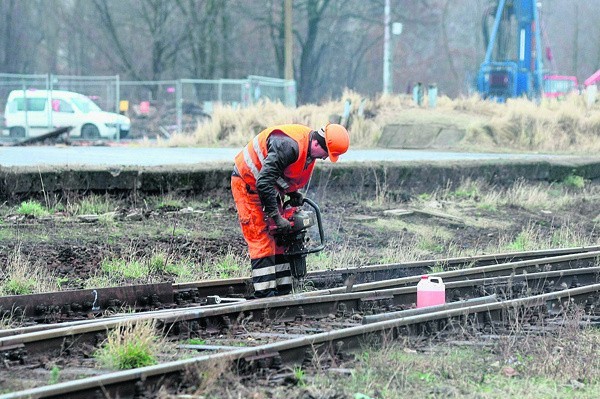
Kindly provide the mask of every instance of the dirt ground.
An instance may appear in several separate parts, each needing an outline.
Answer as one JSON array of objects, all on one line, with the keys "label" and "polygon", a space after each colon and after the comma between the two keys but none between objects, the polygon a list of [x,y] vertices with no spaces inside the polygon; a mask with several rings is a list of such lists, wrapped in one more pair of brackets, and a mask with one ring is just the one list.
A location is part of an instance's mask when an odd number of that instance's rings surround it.
[{"label": "dirt ground", "polygon": [[[0,204],[0,269],[4,281],[35,269],[46,271],[56,286],[62,289],[155,281],[187,281],[206,278],[250,276],[250,269],[232,198],[222,195],[175,197],[171,195],[159,197],[122,197],[96,195],[94,202],[102,204],[102,215],[81,215],[86,196],[38,198],[41,203],[48,203],[51,213],[35,217],[23,214],[20,202]],[[513,251],[600,244],[599,217],[600,184],[586,181],[584,187],[575,188],[559,184],[525,185],[521,183],[502,189],[482,185],[462,186],[451,192],[433,188],[428,192],[350,200],[336,193],[317,199],[322,211],[327,242],[325,250],[308,258],[308,270]],[[266,398],[276,397],[343,398],[348,375],[373,367],[384,369],[381,365],[372,365],[350,358],[328,374],[338,384],[325,390],[311,382],[321,371],[308,368],[302,372],[303,380],[299,382],[297,372],[290,370],[279,379],[231,376],[215,376],[211,390],[218,397],[231,397],[232,392],[243,392],[245,397]],[[159,268],[138,276],[122,276],[117,280],[98,279],[108,273],[102,267],[107,260],[121,259],[131,264],[158,255],[172,264],[185,264],[190,269],[185,274],[176,268]],[[424,355],[424,370],[431,368],[430,363]],[[48,285],[39,285],[35,291],[48,290]],[[445,397],[461,397],[457,394],[440,394]],[[409,348],[417,356],[418,345]],[[487,363],[504,364],[494,358]],[[197,390],[191,384],[186,394]],[[490,367],[477,363],[472,368]],[[39,273],[27,278],[41,279]],[[16,263],[24,264],[25,268],[14,267]],[[175,397],[166,393],[160,397]]]},{"label": "dirt ground", "polygon": [[[598,244],[600,235],[598,228],[598,184],[589,181],[584,188],[576,190],[551,186],[522,187],[523,192],[555,190],[557,198],[545,204],[519,203],[519,199],[502,204],[502,191],[498,192],[498,203],[483,199],[483,195],[492,196],[492,188],[482,188],[466,194],[458,191],[442,195],[434,190],[429,193],[407,194],[401,198],[372,200],[340,200],[332,197],[319,199],[327,241],[324,252],[308,258],[308,270],[500,252]],[[102,262],[108,259],[137,260],[160,254],[175,263],[183,261],[194,264],[192,274],[179,274],[160,269],[143,278],[133,278],[122,282],[179,281],[188,279],[248,276],[250,272],[246,256],[246,247],[239,228],[233,202],[228,195],[216,197],[183,197],[167,202],[162,197],[132,198],[101,197],[116,210],[97,219],[75,215],[56,207],[48,216],[30,217],[19,213],[19,204],[3,204],[0,208],[0,267],[5,270],[17,253],[29,264],[40,266],[59,279],[63,288],[85,287],[86,280],[98,274]],[[85,197],[69,200],[75,203]]]}]

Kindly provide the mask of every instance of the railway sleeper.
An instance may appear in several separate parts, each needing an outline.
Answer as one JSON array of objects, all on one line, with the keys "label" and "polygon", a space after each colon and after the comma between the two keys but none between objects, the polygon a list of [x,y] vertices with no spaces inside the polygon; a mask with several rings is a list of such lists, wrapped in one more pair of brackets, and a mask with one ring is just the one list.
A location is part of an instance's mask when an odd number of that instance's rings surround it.
[{"label": "railway sleeper", "polygon": [[278,352],[274,352],[270,353],[266,353],[247,357],[239,360],[236,365],[237,370],[242,373],[249,374],[251,373],[254,374],[259,371],[263,370],[273,369],[277,370],[281,368],[283,363],[281,356]]}]

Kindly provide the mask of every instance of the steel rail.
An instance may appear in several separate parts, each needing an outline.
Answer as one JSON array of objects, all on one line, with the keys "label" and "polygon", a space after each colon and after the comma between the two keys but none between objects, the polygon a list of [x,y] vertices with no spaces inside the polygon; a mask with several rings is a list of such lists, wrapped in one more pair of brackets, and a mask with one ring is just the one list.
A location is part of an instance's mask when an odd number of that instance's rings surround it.
[{"label": "steel rail", "polygon": [[[261,321],[267,318],[281,322],[310,317],[322,317],[331,314],[349,314],[366,310],[379,310],[391,307],[413,306],[416,301],[416,286],[409,286],[389,288],[376,291],[363,291],[316,296],[307,296],[300,295],[283,297],[273,301],[254,301],[212,309],[182,310],[157,319],[166,324],[200,321],[217,325],[230,323],[241,316],[256,321]],[[503,297],[508,297],[527,291],[542,291],[546,289],[553,289],[569,288],[586,283],[592,284],[600,282],[600,266],[587,268],[560,270],[545,272],[482,278],[478,279],[453,281],[446,283],[446,298],[452,300],[459,300],[463,298],[473,298],[493,294]]]},{"label": "steel rail", "polygon": [[[600,251],[600,246],[588,246],[582,247],[560,248],[556,249],[501,253],[463,257],[445,258],[446,259],[416,261],[404,263],[394,263],[363,266],[352,268],[342,268],[332,269],[331,271],[340,274],[342,278],[355,274],[357,275],[356,283],[365,282],[370,279],[373,281],[393,278],[394,268],[429,269],[433,267],[442,267],[446,269],[464,268],[466,266],[475,267],[512,262],[534,259],[589,252]],[[327,279],[329,271],[315,271],[308,273],[312,279],[319,278]],[[373,272],[373,275],[366,278],[361,278],[359,274],[366,275]],[[385,275],[374,274],[381,271]]]},{"label": "steel rail", "polygon": [[[430,272],[433,267],[443,267],[449,269],[469,267],[477,267],[504,263],[574,254],[600,251],[600,246],[588,246],[557,249],[502,253],[483,255],[426,260],[409,262],[369,265],[350,268],[338,268],[329,270],[309,271],[304,279],[316,287],[329,287],[333,285],[342,285],[348,277],[353,276],[355,284],[402,277]],[[197,290],[199,296],[206,296],[208,292],[214,292],[213,295],[230,296],[247,293],[251,284],[251,278],[238,278],[225,280],[214,280],[174,284],[174,291],[182,293],[192,290]]]},{"label": "steel rail", "polygon": [[[416,287],[412,286],[402,290],[392,288],[375,292],[364,292],[332,294],[330,299],[326,296],[311,297],[307,298],[303,295],[286,296],[278,298],[272,298],[266,301],[256,300],[234,305],[196,307],[176,310],[168,309],[138,314],[120,315],[111,318],[60,324],[56,325],[33,326],[12,330],[5,330],[0,333],[4,336],[11,336],[39,331],[49,333],[57,330],[75,334],[79,331],[88,332],[88,328],[78,326],[97,325],[98,329],[93,331],[102,330],[101,325],[105,328],[112,328],[122,322],[155,318],[168,322],[172,321],[215,317],[236,317],[241,313],[253,312],[253,316],[255,320],[268,315],[263,311],[268,310],[271,314],[279,309],[305,305],[302,310],[306,316],[314,316],[336,310],[329,307],[323,310],[315,309],[309,305],[339,301],[354,300],[366,298],[371,302],[406,293],[416,294]],[[572,285],[573,279],[580,274],[582,280],[589,280],[595,277],[599,268],[588,268],[559,270],[554,272],[534,273],[520,275],[468,280],[456,283],[448,282],[447,287],[447,295],[449,299],[456,299],[469,295],[474,296],[478,293],[465,291],[469,288],[486,285],[496,285],[511,281],[515,283],[522,281],[545,281],[551,278],[571,278],[567,284]],[[408,298],[401,297],[393,299],[394,305],[409,305],[415,302],[415,297]],[[8,340],[0,340],[0,351],[4,346],[12,347],[16,342]],[[282,318],[284,314],[278,313],[272,317]],[[556,285],[565,283],[561,280],[556,280]],[[356,305],[352,304],[352,309],[356,309]],[[166,318],[160,317],[167,314]]]},{"label": "steel rail", "polygon": [[[305,297],[301,295],[288,296],[275,300],[252,301],[222,306],[200,307],[175,311],[167,310],[102,320],[87,324],[62,327],[0,338],[0,351],[15,351],[29,355],[52,352],[60,353],[64,348],[83,343],[94,345],[98,344],[100,340],[99,334],[127,323],[135,323],[147,320],[157,320],[162,324],[164,329],[176,334],[183,328],[188,331],[197,331],[209,325],[220,325],[226,327],[234,325],[236,320],[243,318],[258,321],[273,320],[279,322],[292,321],[298,319],[324,317],[331,314],[350,315],[357,312],[372,311],[388,312],[390,308],[413,306],[416,301],[416,286],[408,286],[371,292],[367,291]],[[495,294],[503,297],[521,293],[524,290],[542,291],[547,288],[575,285],[585,283],[597,283],[600,278],[600,267],[578,269],[571,269],[546,272],[457,281],[447,283],[447,297],[451,300],[477,297],[482,295]]]},{"label": "steel rail", "polygon": [[[43,398],[88,398],[93,394],[109,395],[113,397],[129,397],[139,392],[139,382],[146,388],[155,391],[158,387],[163,386],[169,377],[175,377],[192,367],[209,367],[216,362],[237,362],[238,366],[246,359],[257,357],[264,359],[276,358],[285,363],[298,363],[305,359],[307,354],[328,353],[334,356],[341,350],[350,350],[358,347],[372,335],[390,334],[395,338],[405,332],[416,331],[414,327],[437,321],[444,321],[445,325],[452,325],[454,320],[458,323],[475,316],[477,321],[481,320],[481,325],[488,324],[494,320],[507,321],[510,316],[518,314],[520,309],[543,308],[555,313],[569,308],[575,303],[597,306],[600,283],[588,286],[575,288],[523,298],[472,306],[405,317],[331,331],[269,344],[217,353],[130,370],[101,375],[2,395],[0,399]],[[594,303],[590,304],[590,297]]]},{"label": "steel rail", "polygon": [[375,315],[368,315],[363,317],[362,324],[368,324],[405,317],[440,311],[446,311],[458,308],[496,302],[498,301],[496,294],[486,296],[437,305],[400,311],[383,313]]},{"label": "steel rail", "polygon": [[[470,268],[466,269],[461,269],[435,273],[435,276],[441,277],[445,282],[452,281],[459,279],[489,277],[506,274],[506,271],[511,269],[515,273],[527,273],[539,271],[546,269],[559,269],[589,267],[597,264],[600,258],[600,251],[592,251],[590,252],[535,259]],[[352,291],[363,291],[387,288],[417,283],[422,276],[411,276],[399,278],[360,284],[356,285],[323,290],[314,291],[303,294],[306,296],[317,296]]]},{"label": "steel rail", "polygon": [[[100,323],[105,320],[120,320],[124,321],[136,318],[140,315],[160,315],[166,313],[170,313],[174,311],[174,309],[162,309],[160,310],[148,311],[137,313],[126,313],[116,314],[109,317],[93,319],[81,320],[67,322],[48,324],[38,324],[29,326],[10,329],[0,330],[0,338],[17,335],[41,331],[47,331],[59,328],[68,328],[96,323]],[[190,307],[189,309],[201,308],[206,309],[225,305],[225,303],[222,305],[207,305],[195,307]]]},{"label": "steel rail", "polygon": [[68,316],[74,314],[86,315],[90,313],[100,313],[105,310],[119,308],[126,306],[136,306],[140,309],[161,307],[161,306],[173,304],[174,300],[173,288],[171,283],[157,283],[153,284],[133,285],[125,286],[62,291],[34,294],[7,296],[0,297],[0,316],[3,312],[18,316],[32,317],[39,319],[54,318],[58,315]]},{"label": "steel rail", "polygon": [[[0,297],[0,314],[7,313],[21,317],[28,317],[38,321],[58,321],[71,318],[87,318],[89,313],[98,314],[106,310],[114,310],[123,307],[131,307],[137,310],[145,310],[153,308],[171,308],[175,306],[210,303],[209,297],[231,297],[247,295],[251,292],[251,281],[248,277],[219,280],[208,280],[174,284],[164,283],[53,292],[48,293]],[[355,284],[427,273],[434,267],[457,268],[481,266],[523,260],[549,257],[559,255],[582,253],[600,250],[600,246],[503,253],[410,262],[374,265],[309,272],[305,280],[312,286],[318,288],[326,288],[342,285],[351,275]]]},{"label": "steel rail", "polygon": [[[0,330],[0,353],[4,347],[11,347],[16,343],[9,338],[39,336],[43,337],[46,332],[49,338],[60,337],[83,334],[90,332],[96,332],[109,329],[127,322],[138,321],[142,321],[157,318],[164,314],[168,314],[178,311],[171,309],[162,309],[164,310],[151,311],[139,313],[121,314],[102,319],[82,320],[57,324],[47,324],[30,326],[13,329]],[[222,306],[220,305],[209,305],[189,308],[187,309],[210,309]],[[65,335],[60,335],[61,331]]]},{"label": "steel rail", "polygon": [[[487,274],[502,274],[507,267],[515,267],[515,273],[517,268],[525,268],[524,271],[530,272],[540,268],[540,262],[550,265],[557,262],[568,262],[584,257],[588,257],[588,262],[574,266],[590,265],[590,259],[595,257],[597,252],[591,252],[585,251],[579,254],[554,257],[550,257],[525,261],[492,265],[485,269],[481,266],[462,270],[436,273],[447,281],[451,281],[462,277],[475,278],[480,271],[481,275],[485,275],[487,269]],[[381,288],[385,288],[389,286],[403,286],[414,284],[418,279],[418,277],[405,277],[400,279],[386,280],[388,281],[356,285],[350,289],[346,288],[339,288],[327,290],[321,290],[302,294],[306,296],[318,295],[356,291],[369,290]],[[0,331],[0,337],[2,337],[47,329],[52,327],[44,325],[39,328],[35,326],[12,330],[6,330]],[[220,280],[211,280],[198,283],[205,289],[211,289],[208,287],[219,287]],[[556,251],[552,250],[550,251],[536,251],[528,252],[528,254],[535,254],[546,256]],[[189,289],[195,283],[186,283],[173,286]],[[586,247],[561,250],[561,252],[579,249],[584,249]],[[489,255],[495,259],[499,259],[498,255]],[[233,279],[241,282],[244,279]],[[91,321],[84,321],[83,324],[87,324]],[[354,270],[352,269],[336,269],[339,270]],[[189,309],[196,309],[194,306]],[[373,267],[378,268],[381,266],[374,266]],[[136,285],[133,290],[137,290]],[[457,259],[466,259],[464,258],[454,258]],[[514,253],[510,256],[518,254]],[[64,294],[68,294],[67,290]]]}]

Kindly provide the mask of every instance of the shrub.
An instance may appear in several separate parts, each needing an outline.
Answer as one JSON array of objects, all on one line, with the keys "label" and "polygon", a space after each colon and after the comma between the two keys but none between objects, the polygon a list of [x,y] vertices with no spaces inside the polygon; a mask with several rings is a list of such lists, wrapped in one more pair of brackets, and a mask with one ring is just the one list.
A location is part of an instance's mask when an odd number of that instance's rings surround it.
[{"label": "shrub", "polygon": [[25,201],[21,203],[20,207],[18,208],[17,213],[28,216],[36,217],[40,217],[48,215],[49,213],[39,202],[31,200]]},{"label": "shrub", "polygon": [[569,174],[563,181],[564,186],[580,189],[585,186],[585,182],[583,177],[578,175],[573,174]]}]

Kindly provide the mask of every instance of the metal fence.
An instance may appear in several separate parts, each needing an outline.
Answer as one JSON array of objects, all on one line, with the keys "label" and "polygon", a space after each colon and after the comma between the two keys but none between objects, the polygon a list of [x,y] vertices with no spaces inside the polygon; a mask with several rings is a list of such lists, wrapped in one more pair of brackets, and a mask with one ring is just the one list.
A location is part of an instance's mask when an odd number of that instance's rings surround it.
[{"label": "metal fence", "polygon": [[[121,81],[118,75],[112,76],[85,76],[0,74],[0,109],[4,112],[9,93],[14,90],[63,90],[81,93],[96,102],[103,110],[122,113],[129,116],[132,123],[131,130],[133,134],[141,136],[159,131],[167,135],[174,131],[186,131],[193,130],[199,120],[209,116],[216,105],[224,104],[236,107],[245,107],[265,100],[278,101],[290,107],[296,107],[296,81],[257,76],[250,76],[246,79],[221,79],[217,80],[191,79],[156,81]],[[48,121],[52,121],[53,110],[49,109]],[[29,136],[29,126],[26,126],[27,136]]]}]

